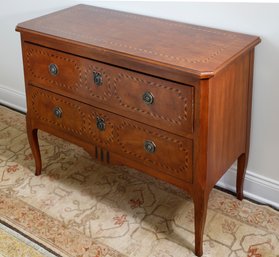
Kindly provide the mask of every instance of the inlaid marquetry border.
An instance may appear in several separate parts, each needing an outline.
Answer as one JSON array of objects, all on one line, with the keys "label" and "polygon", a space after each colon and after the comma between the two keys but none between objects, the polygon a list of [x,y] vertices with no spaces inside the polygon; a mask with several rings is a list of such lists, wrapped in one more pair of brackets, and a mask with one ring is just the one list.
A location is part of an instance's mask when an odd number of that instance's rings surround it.
[{"label": "inlaid marquetry border", "polygon": [[[35,47],[31,45],[25,45],[26,48],[25,51],[27,68],[31,75],[32,76],[36,79],[38,79],[44,81],[49,84],[50,84],[74,91],[78,91],[81,86],[83,83],[82,76],[82,72],[81,65],[73,58],[68,57],[53,53],[51,53],[47,52],[44,48],[39,47]],[[78,81],[77,81],[73,84],[64,83],[60,80],[58,79],[56,80],[49,77],[43,76],[42,74],[38,74],[33,70],[32,59],[41,56],[45,56],[51,59],[58,59],[68,63],[72,63],[77,71],[78,71],[77,77]],[[47,68],[47,64],[46,62],[46,66]]]},{"label": "inlaid marquetry border", "polygon": [[[132,111],[137,112],[143,115],[147,115],[158,120],[163,120],[163,121],[171,123],[175,125],[182,125],[183,121],[187,122],[191,122],[191,117],[189,117],[189,113],[191,113],[190,107],[189,100],[186,94],[183,94],[181,90],[176,87],[172,87],[167,85],[158,83],[141,78],[137,76],[130,75],[129,73],[119,73],[115,80],[114,87],[114,96],[118,101],[121,107]],[[122,84],[120,80],[124,78],[135,82],[140,85],[142,84],[150,86],[150,91],[154,87],[159,88],[173,92],[175,92],[179,100],[183,101],[184,110],[183,117],[178,112],[173,118],[153,112],[150,110],[145,110],[138,107],[129,105],[130,104],[125,103],[125,100],[121,98],[118,92],[117,87]],[[163,101],[163,99],[160,100]]]},{"label": "inlaid marquetry border", "polygon": [[[192,149],[189,147],[190,149],[187,148],[185,143],[177,139],[173,138],[169,136],[165,133],[159,133],[155,131],[152,131],[148,129],[131,122],[123,121],[115,127],[115,135],[116,133],[115,139],[117,143],[121,148],[123,153],[132,156],[138,160],[149,164],[153,166],[157,166],[158,168],[162,168],[164,172],[176,178],[183,180],[182,178],[185,178],[185,173],[190,173],[193,171],[189,169],[193,166],[190,164],[191,160],[191,153]],[[168,143],[177,145],[177,150],[183,152],[184,158],[184,162],[178,164],[174,167],[162,162],[156,161],[152,157],[148,158],[144,156],[144,148],[141,155],[132,150],[127,148],[124,141],[120,141],[120,131],[128,127],[134,130],[143,131],[151,139],[156,138],[160,138],[166,141],[166,148]],[[174,175],[177,174],[178,176]],[[156,139],[153,140],[156,141]]]},{"label": "inlaid marquetry border", "polygon": [[[75,32],[75,33],[63,30],[59,25],[50,28],[46,22],[50,19],[46,16],[47,17],[41,17],[37,22],[34,28],[50,30],[55,33],[72,37],[77,37],[81,39],[90,40],[91,43],[99,43],[112,46],[116,46],[123,49],[129,49],[139,53],[142,53],[165,58],[167,60],[193,64],[200,63],[207,63],[214,58],[222,53],[225,49],[229,47],[229,44],[221,46],[216,50],[210,53],[209,57],[205,58],[197,59],[198,58],[191,59],[184,57],[165,54],[165,53],[138,47],[131,45],[114,41],[110,41],[99,38],[95,35],[93,36],[81,33]],[[137,20],[142,21],[147,21],[153,23],[157,23],[162,24],[169,27],[176,27],[188,29],[205,32],[207,33],[220,35],[224,37],[228,37],[231,42],[238,38],[235,33],[193,25],[180,22],[176,22],[168,20],[155,18],[141,15],[123,12],[116,11],[108,9],[95,7],[88,10],[82,5],[76,7],[75,8],[71,8],[52,14],[53,19],[56,17],[63,18],[61,17],[68,18],[68,14],[70,13],[74,16],[71,17],[78,23],[78,19],[75,19],[75,16],[78,10],[88,11],[90,15],[94,16],[94,13],[111,14],[119,16],[123,16]]]}]

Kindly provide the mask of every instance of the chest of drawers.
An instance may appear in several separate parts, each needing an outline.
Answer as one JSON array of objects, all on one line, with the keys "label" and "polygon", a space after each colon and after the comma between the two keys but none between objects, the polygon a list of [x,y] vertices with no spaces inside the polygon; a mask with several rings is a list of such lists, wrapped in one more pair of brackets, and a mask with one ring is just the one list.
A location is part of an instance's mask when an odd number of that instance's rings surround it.
[{"label": "chest of drawers", "polygon": [[258,37],[142,16],[83,5],[78,5],[61,11],[19,24],[17,29],[21,34],[27,103],[27,114],[26,118],[28,138],[36,162],[36,176],[41,174],[42,166],[37,133],[38,129],[46,131],[81,146],[99,161],[109,164],[127,165],[175,185],[189,193],[194,200],[195,224],[195,254],[202,257],[202,242],[209,192],[234,161],[238,159],[237,184],[237,198],[243,199],[243,183],[248,157],[249,147],[254,47],[261,41]]}]

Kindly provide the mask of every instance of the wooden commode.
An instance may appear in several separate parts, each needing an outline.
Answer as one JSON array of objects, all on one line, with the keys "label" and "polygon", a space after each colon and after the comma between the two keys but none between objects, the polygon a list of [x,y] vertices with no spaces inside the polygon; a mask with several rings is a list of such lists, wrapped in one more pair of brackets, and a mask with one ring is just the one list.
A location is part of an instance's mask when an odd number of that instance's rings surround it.
[{"label": "wooden commode", "polygon": [[202,243],[209,193],[216,183],[234,162],[238,159],[237,184],[237,199],[243,199],[243,182],[248,159],[254,53],[254,48],[260,41],[259,37],[198,26],[83,5],[79,5],[19,24],[16,29],[21,35],[27,103],[27,114],[26,118],[28,138],[36,163],[36,176],[41,174],[42,166],[37,134],[38,128],[81,146],[95,158],[105,163],[130,166],[175,185],[189,193],[193,198],[195,209],[195,255],[202,256]]}]

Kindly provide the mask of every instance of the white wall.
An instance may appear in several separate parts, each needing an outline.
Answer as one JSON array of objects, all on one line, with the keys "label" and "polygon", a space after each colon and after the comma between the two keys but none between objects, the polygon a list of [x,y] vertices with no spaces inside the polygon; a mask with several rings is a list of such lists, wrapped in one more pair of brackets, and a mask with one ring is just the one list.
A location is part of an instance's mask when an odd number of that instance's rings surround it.
[{"label": "white wall", "polygon": [[[0,5],[0,31],[1,35],[0,60],[0,101],[20,109],[24,109],[24,89],[19,34],[14,31],[16,24],[22,21],[68,6],[78,3],[83,3],[158,17],[234,31],[258,35],[262,38],[262,43],[256,47],[252,123],[250,160],[248,166],[248,173],[245,194],[258,199],[262,195],[265,201],[270,201],[279,207],[279,197],[273,194],[279,192],[279,170],[277,161],[279,160],[279,86],[277,82],[277,77],[279,73],[279,4],[239,3],[201,3],[179,2],[100,2],[93,1],[55,0],[42,1],[34,0],[10,0]],[[223,186],[230,188],[234,185],[233,175],[229,174],[223,180]]]}]

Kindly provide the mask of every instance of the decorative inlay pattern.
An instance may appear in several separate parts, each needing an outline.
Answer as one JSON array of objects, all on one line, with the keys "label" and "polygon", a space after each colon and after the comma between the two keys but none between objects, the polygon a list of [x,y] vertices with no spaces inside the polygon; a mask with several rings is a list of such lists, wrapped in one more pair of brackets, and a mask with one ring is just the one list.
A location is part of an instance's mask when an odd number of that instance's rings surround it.
[{"label": "decorative inlay pattern", "polygon": [[[189,117],[189,100],[186,95],[183,95],[180,89],[166,85],[157,83],[140,78],[135,76],[129,75],[129,73],[119,73],[114,83],[114,95],[117,100],[122,108],[130,110],[134,112],[137,112],[144,115],[150,116],[153,118],[161,120],[172,123],[175,125],[182,125],[182,121],[186,122],[190,120]],[[150,111],[139,108],[139,104],[136,102],[134,106],[128,105],[130,104],[125,103],[125,99],[122,99],[119,93],[118,87],[121,86],[121,79],[125,78],[136,82],[139,86],[143,84],[150,86],[150,90],[155,87],[164,90],[175,92],[177,97],[171,101],[179,101],[183,102],[184,109],[184,113],[177,113],[176,116],[171,117]],[[165,106],[166,104],[165,99],[157,99],[163,101]],[[163,114],[166,111],[162,110]]]},{"label": "decorative inlay pattern", "polygon": [[[90,138],[94,142],[98,143],[99,145],[103,145],[107,146],[111,145],[114,141],[114,137],[113,133],[114,127],[113,123],[111,121],[110,117],[109,117],[103,113],[99,113],[92,108],[90,112],[86,117],[87,122],[87,126],[86,133]],[[100,132],[96,126],[96,117],[100,117],[104,119],[106,128],[105,129],[105,130]]]},{"label": "decorative inlay pattern", "polygon": [[[112,94],[111,91],[111,77],[107,74],[106,70],[100,67],[93,64],[89,64],[84,67],[84,75],[85,81],[84,85],[85,89],[89,92],[91,97],[98,99],[100,101],[107,101],[109,97],[110,99]],[[96,85],[92,85],[92,83],[90,83],[90,79],[92,82],[93,78],[93,71],[100,72],[104,80],[104,85],[102,85],[98,87]],[[101,90],[102,94],[99,94]],[[99,90],[98,91],[98,92],[95,91]]]},{"label": "decorative inlay pattern", "polygon": [[[69,57],[62,56],[58,54],[54,54],[47,51],[40,47],[31,47],[31,45],[25,50],[26,58],[27,68],[29,72],[33,77],[46,82],[47,83],[73,91],[79,91],[79,88],[81,88],[83,83],[81,66],[78,63],[75,58],[71,58],[70,55],[66,55]],[[72,84],[67,83],[63,83],[63,80],[55,79],[52,78],[51,75],[47,77],[41,74],[36,73],[33,68],[36,63],[36,59],[40,58],[43,56],[53,59],[61,60],[68,63],[71,63],[76,70],[77,70],[77,81],[76,81]],[[46,67],[51,63],[45,63]],[[33,59],[34,63],[32,65],[32,61]]]},{"label": "decorative inlay pattern", "polygon": [[[111,78],[104,69],[100,66],[94,65],[92,61],[82,58],[68,54],[53,50],[50,50],[42,47],[25,44],[28,45],[26,52],[26,58],[27,68],[29,72],[33,78],[43,81],[49,85],[55,86],[55,88],[60,87],[61,88],[82,96],[83,97],[85,96],[97,99],[99,101],[107,101],[111,96]],[[59,73],[55,78],[46,72],[35,71],[36,60],[39,60],[43,57],[47,57],[52,60],[55,59],[63,62],[58,66],[66,67],[70,62],[74,68],[77,72],[73,72],[73,79],[69,82],[65,82],[64,79],[59,77]],[[106,83],[100,87],[96,87],[93,83],[93,71],[101,72],[103,77]],[[44,64],[47,69],[49,64],[46,59]],[[92,81],[90,84],[90,79]]]},{"label": "decorative inlay pattern", "polygon": [[[42,17],[37,23],[37,25],[40,29],[51,30],[51,32],[71,38],[78,38],[81,40],[89,41],[96,44],[103,44],[109,46],[115,46],[126,50],[131,50],[134,52],[146,54],[153,56],[162,57],[167,60],[172,61],[177,61],[183,64],[188,63],[188,64],[207,63],[222,53],[230,45],[226,44],[220,45],[209,52],[206,57],[199,58],[196,56],[193,58],[189,58],[167,54],[153,49],[152,50],[134,46],[130,44],[126,44],[116,40],[115,41],[102,39],[95,33],[89,34],[81,33],[75,30],[69,31],[70,30],[65,31],[58,23],[56,26],[50,26],[48,22],[48,17]],[[230,32],[212,29],[200,26],[196,26],[189,24],[182,23],[149,17],[128,13],[121,12],[100,8],[85,8],[84,6],[80,6],[73,9],[68,9],[63,12],[59,12],[56,14],[52,14],[53,20],[56,16],[60,18],[63,17],[63,20],[75,20],[75,23],[80,23],[80,26],[86,26],[82,22],[74,18],[78,15],[78,11],[83,11],[85,16],[89,17],[94,15],[94,13],[101,15],[111,15],[117,18],[123,18],[123,16],[136,20],[149,22],[151,26],[155,24],[162,24],[170,29],[178,28],[186,33],[189,29],[194,31],[217,35],[228,38],[232,42],[238,38],[235,34]]]},{"label": "decorative inlay pattern", "polygon": [[[102,113],[99,113],[92,108],[84,108],[79,104],[72,101],[68,100],[63,97],[56,96],[52,94],[46,93],[45,91],[33,89],[31,94],[32,104],[32,110],[36,117],[38,119],[52,126],[58,127],[64,130],[90,139],[94,143],[101,145],[108,146],[114,142],[114,138],[113,131],[114,127],[113,124],[108,116]],[[68,113],[71,113],[71,111],[78,111],[78,114],[76,118],[81,119],[81,124],[84,124],[79,129],[75,129],[71,127],[64,124],[63,119],[68,119],[72,117],[64,117],[63,113],[61,119],[50,119],[38,112],[38,104],[42,103],[42,97],[44,102],[50,102],[56,105],[69,106]],[[106,125],[105,131],[100,132],[96,126],[96,117],[98,116],[104,118]],[[48,110],[51,112],[53,110]]]},{"label": "decorative inlay pattern", "polygon": [[[183,177],[185,180],[185,172],[190,172],[189,168],[190,166],[190,153],[191,149],[186,148],[182,141],[176,139],[171,137],[164,133],[160,133],[146,129],[146,128],[136,125],[136,123],[130,122],[126,120],[120,123],[122,124],[117,124],[115,127],[116,140],[118,144],[121,148],[124,153],[132,156],[139,160],[143,161],[150,164],[150,165],[159,167],[163,169],[163,171],[174,177],[182,179]],[[134,150],[127,148],[125,140],[125,136],[122,136],[123,140],[120,140],[120,134],[124,134],[126,133],[120,130],[128,129],[128,127],[133,130],[142,131],[146,134],[149,139],[156,141],[156,138],[162,138],[165,142],[167,147],[168,143],[174,144],[177,146],[176,149],[179,152],[183,152],[185,158],[183,163],[178,163],[174,166],[170,166],[162,161],[157,161],[152,158],[153,154],[149,154],[150,158],[144,156],[144,149],[142,146],[142,154]]]},{"label": "decorative inlay pattern", "polygon": [[[32,89],[30,96],[31,96],[32,110],[38,120],[40,120],[52,126],[59,127],[59,128],[64,130],[81,136],[84,135],[84,134],[86,130],[85,125],[85,121],[86,115],[81,109],[80,105],[74,103],[69,101],[66,101],[62,98],[54,96],[51,94],[44,92],[46,91],[40,90]],[[42,115],[42,113],[38,112],[38,104],[40,104],[43,98],[46,102],[46,100],[52,103],[65,105],[68,106],[74,110],[78,111],[79,115],[78,116],[81,120],[81,124],[83,124],[83,126],[79,129],[75,129],[71,127],[65,126],[64,121],[63,123],[63,118],[62,116],[62,121],[59,121],[55,119],[48,119],[46,115]],[[48,111],[52,112],[52,109]]]},{"label": "decorative inlay pattern", "polygon": [[[126,12],[120,12],[108,9],[102,8],[95,8],[95,7],[90,9],[90,12],[94,11],[95,12],[99,12],[111,14],[121,16],[123,16],[135,19],[142,21],[146,21],[154,23],[159,23],[172,27],[179,27],[183,29],[191,29],[197,31],[202,31],[204,32],[216,34],[229,37],[232,39],[236,37],[236,35],[230,32],[220,30],[216,30],[200,26],[177,22],[172,21],[164,19],[160,19],[146,16],[137,14],[134,14]],[[83,6],[79,6],[75,8],[82,10],[86,10]],[[74,13],[74,11],[72,8],[71,12]]]}]

